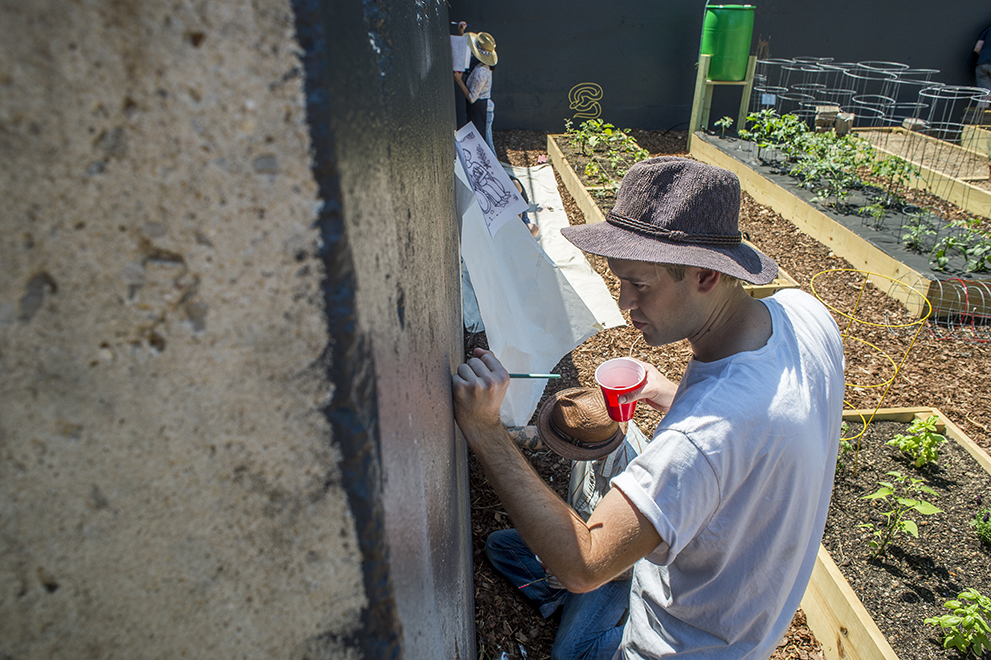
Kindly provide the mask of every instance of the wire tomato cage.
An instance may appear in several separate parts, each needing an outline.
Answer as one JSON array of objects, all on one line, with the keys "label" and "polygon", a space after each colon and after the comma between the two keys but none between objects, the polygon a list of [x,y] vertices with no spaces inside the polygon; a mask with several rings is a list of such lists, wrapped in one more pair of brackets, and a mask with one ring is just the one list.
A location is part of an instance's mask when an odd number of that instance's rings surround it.
[{"label": "wire tomato cage", "polygon": [[844,375],[844,409],[858,412],[862,424],[849,435],[844,431],[842,440],[855,446],[855,456],[859,457],[860,441],[885,399],[907,360],[913,346],[932,313],[932,307],[928,299],[917,287],[881,274],[855,269],[832,269],[818,272],[811,278],[810,285],[813,295],[833,313],[842,336],[846,367]]},{"label": "wire tomato cage", "polygon": [[991,343],[991,281],[983,280],[967,280],[960,278],[949,278],[944,280],[936,280],[930,284],[930,296],[939,303],[927,326],[929,336],[938,341],[957,340],[978,343]]}]

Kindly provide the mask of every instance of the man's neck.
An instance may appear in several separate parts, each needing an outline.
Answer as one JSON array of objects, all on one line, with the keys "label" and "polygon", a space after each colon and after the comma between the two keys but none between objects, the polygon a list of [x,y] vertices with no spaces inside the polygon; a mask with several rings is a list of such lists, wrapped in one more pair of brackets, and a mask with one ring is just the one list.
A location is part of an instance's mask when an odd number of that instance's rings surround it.
[{"label": "man's neck", "polygon": [[741,289],[731,291],[715,306],[707,322],[695,337],[689,339],[695,360],[702,362],[711,362],[740,353],[758,350],[766,345],[772,334],[772,326],[770,313],[764,303],[751,297]]}]

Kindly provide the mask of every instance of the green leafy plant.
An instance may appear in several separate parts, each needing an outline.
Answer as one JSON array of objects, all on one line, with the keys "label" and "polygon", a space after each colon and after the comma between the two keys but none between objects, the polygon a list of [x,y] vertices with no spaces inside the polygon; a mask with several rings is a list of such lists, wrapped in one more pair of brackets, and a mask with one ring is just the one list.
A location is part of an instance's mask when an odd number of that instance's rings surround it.
[{"label": "green leafy plant", "polygon": [[593,119],[583,123],[576,129],[570,119],[565,119],[565,127],[571,147],[590,159],[584,169],[585,176],[595,184],[610,192],[618,189],[619,181],[633,164],[649,157],[649,153],[640,147],[627,130],[620,129],[600,119]]},{"label": "green leafy plant", "polygon": [[965,220],[953,220],[951,225],[962,230],[958,233],[949,235],[937,241],[930,256],[930,266],[936,270],[946,270],[949,266],[949,258],[955,254],[963,258],[966,272],[985,272],[991,269],[991,240],[980,227],[980,220],[976,218],[972,218]]},{"label": "green leafy plant", "polygon": [[[974,518],[970,521],[970,525],[974,527],[977,535],[986,545],[991,546],[991,506],[986,506],[976,512]],[[978,498],[978,506],[981,502],[980,496]]]},{"label": "green leafy plant", "polygon": [[721,138],[725,138],[725,134],[726,130],[730,128],[735,121],[729,116],[725,116],[720,119],[714,122],[714,126],[721,128]]},{"label": "green leafy plant", "polygon": [[819,197],[829,203],[835,204],[845,202],[851,190],[862,185],[859,173],[865,163],[869,164],[875,156],[874,147],[866,140],[854,135],[837,136],[834,132],[804,133],[797,141],[797,147],[800,153],[790,175],[802,178],[804,187],[814,190]]},{"label": "green leafy plant", "polygon": [[779,149],[791,159],[800,154],[799,138],[809,132],[807,125],[795,115],[790,115],[779,116],[772,108],[748,114],[746,123],[750,128],[744,127],[738,132],[741,138],[755,142],[758,148],[758,158],[761,158],[761,150],[772,149]]},{"label": "green leafy plant", "polygon": [[980,658],[986,650],[991,651],[991,628],[988,623],[988,618],[991,618],[991,599],[972,588],[968,588],[955,599],[945,602],[944,607],[950,609],[952,613],[925,619],[925,623],[942,628],[944,632],[943,648],[954,648],[962,654]]},{"label": "green leafy plant", "polygon": [[884,207],[889,208],[904,201],[899,191],[908,187],[913,177],[918,176],[920,172],[919,167],[896,155],[890,155],[880,159],[874,159],[871,164],[870,176],[882,181],[884,194],[880,202]]},{"label": "green leafy plant", "polygon": [[932,220],[930,219],[931,213],[925,212],[918,214],[911,214],[911,218],[901,238],[906,248],[917,253],[932,252],[929,248],[929,240],[936,236],[936,229]]},{"label": "green leafy plant", "polygon": [[877,529],[873,523],[862,523],[859,527],[871,530],[873,538],[867,543],[873,550],[871,558],[876,558],[885,552],[887,546],[897,533],[904,533],[918,538],[918,527],[915,521],[904,517],[912,511],[922,515],[932,515],[943,511],[917,496],[924,493],[937,497],[936,492],[925,484],[925,480],[921,478],[912,478],[895,471],[886,473],[893,481],[879,481],[880,488],[875,492],[862,498],[870,500],[881,500],[890,505],[890,509],[881,513],[887,524]]},{"label": "green leafy plant", "polygon": [[914,467],[919,468],[928,463],[936,463],[938,459],[938,446],[947,441],[945,437],[937,432],[938,415],[931,415],[925,420],[917,419],[911,423],[904,434],[897,434],[885,444],[896,447],[914,460]]},{"label": "green leafy plant", "polygon": [[875,229],[879,229],[883,226],[883,222],[886,215],[886,210],[884,205],[880,202],[875,202],[869,205],[858,208],[858,214],[872,218],[872,224]]},{"label": "green leafy plant", "polygon": [[843,459],[848,455],[855,452],[854,446],[848,441],[844,439],[841,439],[839,445],[839,452],[837,460],[837,469],[845,469],[846,466]]}]

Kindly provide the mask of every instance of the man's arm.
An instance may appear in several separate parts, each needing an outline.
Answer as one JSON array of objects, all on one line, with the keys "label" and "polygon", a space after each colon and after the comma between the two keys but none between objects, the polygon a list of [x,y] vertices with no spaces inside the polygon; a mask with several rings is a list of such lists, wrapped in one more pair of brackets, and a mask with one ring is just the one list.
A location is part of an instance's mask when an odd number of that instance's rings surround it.
[{"label": "man's arm", "polygon": [[983,49],[985,42],[984,40],[978,40],[975,45],[974,49],[974,53],[979,54],[980,54],[981,50]]},{"label": "man's arm", "polygon": [[527,545],[570,592],[591,591],[620,574],[662,542],[654,527],[619,490],[613,489],[602,499],[587,524],[542,481],[511,439],[499,420],[499,408],[509,383],[508,374],[492,353],[476,349],[474,358],[459,367],[452,379],[456,420],[469,445],[482,465],[488,479]]}]

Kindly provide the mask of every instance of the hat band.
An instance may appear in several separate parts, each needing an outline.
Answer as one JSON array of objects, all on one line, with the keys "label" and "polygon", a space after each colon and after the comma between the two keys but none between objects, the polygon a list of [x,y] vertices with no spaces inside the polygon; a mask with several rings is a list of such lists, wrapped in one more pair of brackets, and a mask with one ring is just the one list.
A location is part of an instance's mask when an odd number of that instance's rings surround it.
[{"label": "hat band", "polygon": [[607,215],[606,221],[611,225],[650,237],[659,238],[673,242],[705,245],[726,246],[735,246],[742,243],[742,235],[739,231],[736,235],[716,234],[695,234],[656,226],[646,222],[619,214],[611,210]]},{"label": "hat band", "polygon": [[605,440],[596,442],[581,442],[559,430],[552,418],[549,421],[549,425],[554,434],[563,441],[573,446],[584,449],[593,450],[606,445],[615,439],[615,433]]}]

